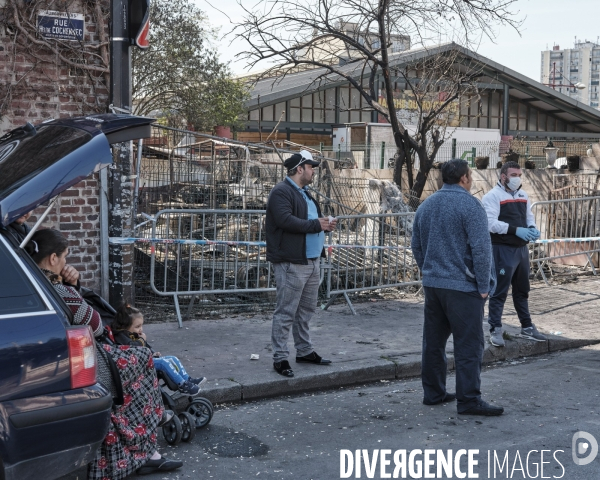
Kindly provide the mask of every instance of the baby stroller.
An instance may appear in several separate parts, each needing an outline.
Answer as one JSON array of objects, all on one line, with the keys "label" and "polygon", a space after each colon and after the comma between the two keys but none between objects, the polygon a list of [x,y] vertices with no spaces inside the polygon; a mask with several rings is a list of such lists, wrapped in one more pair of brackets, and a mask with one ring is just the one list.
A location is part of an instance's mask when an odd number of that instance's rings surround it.
[{"label": "baby stroller", "polygon": [[[177,445],[182,441],[191,442],[195,436],[196,429],[204,427],[211,421],[213,414],[213,406],[209,399],[184,395],[178,392],[178,386],[161,372],[157,371],[162,399],[166,409],[172,410],[176,415],[162,427],[164,439],[171,445]],[[106,329],[110,334],[110,325],[114,319],[116,312],[112,306],[92,290],[83,287],[79,290],[86,302],[99,312]],[[174,393],[169,393],[166,389],[170,390]]]},{"label": "baby stroller", "polygon": [[[165,375],[161,372],[157,371],[163,402],[166,408],[172,410],[175,414],[171,420],[163,425],[162,429],[164,438],[167,443],[171,445],[177,445],[182,441],[187,442],[191,442],[195,436],[197,428],[202,428],[209,424],[213,415],[213,405],[208,399],[201,397],[197,397],[181,394],[178,390],[178,386]],[[168,393],[167,389],[173,391]]]}]

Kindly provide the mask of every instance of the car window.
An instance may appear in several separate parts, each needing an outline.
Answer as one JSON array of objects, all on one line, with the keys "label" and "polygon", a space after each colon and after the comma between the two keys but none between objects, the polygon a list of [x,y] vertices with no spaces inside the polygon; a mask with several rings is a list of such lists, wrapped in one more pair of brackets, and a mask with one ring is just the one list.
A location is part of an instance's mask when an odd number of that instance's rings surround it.
[{"label": "car window", "polygon": [[47,308],[28,277],[14,257],[8,250],[6,245],[0,240],[0,315],[15,314],[34,312],[48,309]]},{"label": "car window", "polygon": [[0,178],[0,198],[4,197],[44,169],[60,160],[65,156],[90,140],[93,136],[82,130],[61,126],[48,125],[39,127],[37,133],[15,138],[10,137],[4,140],[0,146],[0,170],[2,174]]}]

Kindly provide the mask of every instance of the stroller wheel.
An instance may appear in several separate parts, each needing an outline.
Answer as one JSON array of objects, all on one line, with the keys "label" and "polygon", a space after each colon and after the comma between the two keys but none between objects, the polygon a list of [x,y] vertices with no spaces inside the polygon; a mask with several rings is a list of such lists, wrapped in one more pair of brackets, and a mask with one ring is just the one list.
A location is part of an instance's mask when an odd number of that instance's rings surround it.
[{"label": "stroller wheel", "polygon": [[201,428],[207,425],[211,420],[213,415],[213,411],[212,404],[206,399],[196,399],[187,407],[186,411],[191,414],[195,418],[195,422],[196,428]]},{"label": "stroller wheel", "polygon": [[162,427],[164,437],[166,442],[171,445],[177,445],[181,441],[183,433],[182,425],[180,420],[177,416],[173,416],[171,420]]},{"label": "stroller wheel", "polygon": [[197,397],[196,399],[197,401],[202,403],[207,406],[211,413],[211,416],[214,412],[214,409],[212,403],[207,398],[201,397]]},{"label": "stroller wheel", "polygon": [[191,442],[195,436],[196,432],[196,418],[191,414],[186,411],[179,414],[178,416],[181,422],[182,428],[183,433],[182,434],[181,440],[185,442]]}]

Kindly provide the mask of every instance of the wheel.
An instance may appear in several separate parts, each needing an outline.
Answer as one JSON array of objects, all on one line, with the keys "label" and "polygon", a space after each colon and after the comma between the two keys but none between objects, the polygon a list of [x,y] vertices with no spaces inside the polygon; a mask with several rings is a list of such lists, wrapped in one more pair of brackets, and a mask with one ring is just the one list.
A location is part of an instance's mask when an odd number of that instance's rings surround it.
[{"label": "wheel", "polygon": [[171,445],[175,445],[179,444],[182,438],[183,430],[182,425],[180,420],[177,416],[173,416],[171,420],[162,427],[164,437],[167,443]]},{"label": "wheel", "polygon": [[196,400],[206,405],[209,409],[212,415],[214,412],[213,404],[206,398],[202,397],[198,397],[194,400]]},{"label": "wheel", "polygon": [[195,422],[196,428],[201,428],[207,425],[211,421],[213,414],[212,404],[208,400],[204,399],[196,399],[187,407],[186,411],[191,414],[195,418]]},{"label": "wheel", "polygon": [[190,442],[194,439],[196,432],[196,417],[186,411],[179,414],[178,416],[181,422],[183,432],[181,440],[185,442]]}]

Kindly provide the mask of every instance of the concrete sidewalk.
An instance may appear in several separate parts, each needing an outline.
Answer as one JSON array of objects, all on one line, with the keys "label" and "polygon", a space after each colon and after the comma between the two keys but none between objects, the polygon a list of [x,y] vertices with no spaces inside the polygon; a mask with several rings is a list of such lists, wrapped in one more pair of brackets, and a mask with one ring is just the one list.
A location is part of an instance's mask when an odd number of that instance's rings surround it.
[{"label": "concrete sidewalk", "polygon": [[[405,300],[391,300],[354,304],[358,315],[353,316],[346,304],[335,305],[327,311],[319,310],[311,322],[311,335],[315,349],[321,356],[334,360],[330,366],[296,364],[293,341],[290,337],[290,363],[296,375],[290,380],[273,371],[270,345],[271,311],[248,318],[241,316],[217,320],[200,320],[185,322],[182,330],[174,323],[146,325],[144,329],[153,348],[163,354],[178,356],[192,376],[206,376],[210,380],[203,386],[202,395],[214,403],[239,401],[389,379],[420,376],[420,357],[422,338],[423,298],[405,294]],[[596,321],[600,306],[600,280],[595,277],[581,277],[574,282],[555,286],[535,285],[530,295],[530,308],[533,320],[540,331],[548,335],[549,341],[535,342],[512,337],[503,349],[489,345],[487,322],[482,325],[486,336],[485,363],[600,343],[600,323]],[[519,332],[518,322],[509,296],[503,321],[505,329],[512,336]],[[448,347],[449,367],[453,369],[452,344],[450,340]],[[259,354],[259,360],[250,360],[251,354]]]}]

